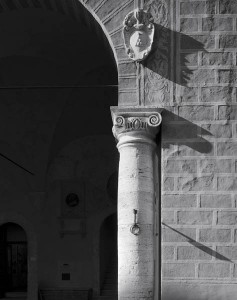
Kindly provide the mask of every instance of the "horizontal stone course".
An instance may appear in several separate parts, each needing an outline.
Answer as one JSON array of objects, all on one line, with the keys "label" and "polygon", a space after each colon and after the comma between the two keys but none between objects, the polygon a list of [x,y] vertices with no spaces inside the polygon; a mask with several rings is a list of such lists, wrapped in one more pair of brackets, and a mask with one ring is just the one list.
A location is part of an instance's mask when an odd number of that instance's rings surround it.
[{"label": "horizontal stone course", "polygon": [[195,240],[196,238],[196,232],[195,228],[174,228],[174,230],[166,227],[162,229],[162,238],[163,242],[186,242],[191,240],[189,239]]},{"label": "horizontal stone course", "polygon": [[229,69],[221,70],[222,69],[218,70],[218,82],[221,83],[227,83],[236,82],[237,78],[237,70],[235,69]]},{"label": "horizontal stone course", "polygon": [[182,277],[194,277],[195,275],[195,265],[190,263],[164,263],[162,266],[162,271],[163,277],[175,277],[177,278]]},{"label": "horizontal stone course", "polygon": [[203,208],[228,208],[232,207],[231,195],[213,195],[204,194],[200,195],[200,207]]},{"label": "horizontal stone course", "polygon": [[195,1],[191,2],[181,2],[180,5],[180,13],[184,15],[187,14],[205,14],[206,12],[206,3],[203,1]]},{"label": "horizontal stone course", "polygon": [[194,52],[194,53],[192,52],[190,53],[181,53],[180,56],[180,65],[183,66],[197,66],[198,64],[198,53]]},{"label": "horizontal stone course", "polygon": [[[213,65],[219,66],[226,65],[233,65],[233,53],[229,52],[219,53],[221,52],[203,52],[202,57],[202,62],[201,60],[202,65],[208,65],[206,66]],[[221,89],[220,87],[219,90]]]},{"label": "horizontal stone course", "polygon": [[233,141],[234,142],[230,141],[231,142],[227,141],[229,142],[221,142],[217,143],[217,155],[224,156],[234,156],[235,158],[237,151],[237,142]]},{"label": "horizontal stone course", "polygon": [[237,120],[237,105],[220,105],[219,108],[218,112],[218,116],[219,120]]},{"label": "horizontal stone course", "polygon": [[198,19],[196,18],[181,18],[180,21],[180,31],[183,32],[194,32],[198,30]]},{"label": "horizontal stone course", "polygon": [[230,177],[218,177],[217,180],[217,187],[218,191],[237,191],[237,177],[232,177],[228,176]]},{"label": "horizontal stone course", "polygon": [[196,49],[202,50],[207,49],[211,49],[215,48],[215,38],[214,36],[206,35],[198,35],[192,36],[190,35],[188,39],[188,37],[183,35],[182,37],[181,35],[181,49],[193,49],[198,50]]},{"label": "horizontal stone course", "polygon": [[185,141],[185,143],[179,143],[179,147],[177,153],[173,153],[177,155],[178,155],[182,157],[187,156],[194,156],[198,157],[198,156],[202,157],[203,155],[208,156],[212,156],[214,153],[214,144],[211,142],[204,139],[201,139],[197,142],[193,142]]},{"label": "horizontal stone course", "polygon": [[177,220],[178,224],[189,225],[208,225],[212,224],[212,220],[213,214],[211,211],[181,211],[177,212]]},{"label": "horizontal stone course", "polygon": [[192,160],[166,160],[168,161],[164,161],[163,165],[163,169],[162,167],[164,173],[196,173],[197,171],[197,165],[196,161]]},{"label": "horizontal stone course", "polygon": [[162,249],[161,254],[162,252],[162,260],[173,260],[174,258],[174,247],[172,246],[163,246]]},{"label": "horizontal stone course", "polygon": [[203,160],[200,160],[199,168],[200,172],[205,173],[231,173],[232,169],[232,162],[231,160],[223,159],[207,159]]},{"label": "horizontal stone course", "polygon": [[210,14],[215,14],[216,12],[216,8],[217,4],[216,1],[208,0],[206,1],[184,1],[186,2],[181,1],[180,4],[180,14],[183,15],[187,15],[191,14],[191,15]]},{"label": "horizontal stone course", "polygon": [[[186,76],[181,76],[181,82],[183,83],[204,85],[207,84],[215,84],[216,82],[216,71],[213,69],[202,69],[198,68],[196,69],[189,70],[189,73],[186,78]],[[181,74],[183,74],[182,72]]]},{"label": "horizontal stone course", "polygon": [[205,31],[232,31],[233,29],[233,18],[228,17],[222,18],[224,17],[215,17],[211,16],[213,17],[203,18],[202,21],[202,30]]},{"label": "horizontal stone course", "polygon": [[201,131],[201,136],[203,137],[210,138],[231,138],[232,136],[232,125],[230,124],[202,124],[201,126],[204,130]]},{"label": "horizontal stone course", "polygon": [[177,249],[177,259],[180,260],[211,260],[212,256],[211,257],[212,249],[213,248],[208,247],[209,253],[207,253],[207,247],[203,246],[198,246],[192,245],[194,246],[178,246]]},{"label": "horizontal stone course", "polygon": [[237,223],[237,210],[233,211],[218,211],[217,214],[217,224],[220,225],[236,225]]},{"label": "horizontal stone course", "polygon": [[163,190],[166,191],[173,191],[174,189],[174,178],[170,177],[164,177],[163,184]]},{"label": "horizontal stone course", "polygon": [[210,228],[206,229],[200,229],[200,233],[199,240],[201,242],[213,242],[222,243],[226,243],[231,241],[231,230],[229,229],[221,229]]},{"label": "horizontal stone course", "polygon": [[195,121],[212,120],[214,119],[214,106],[206,105],[189,105],[185,106],[180,106],[179,109],[179,116],[191,121]]},{"label": "horizontal stone course", "polygon": [[226,48],[224,49],[232,48],[236,48],[237,46],[237,37],[236,35],[232,35],[228,34],[230,35],[221,35],[220,37],[219,44],[220,48]]},{"label": "horizontal stone course", "polygon": [[213,175],[206,175],[208,176],[203,176],[191,178],[187,177],[179,177],[177,186],[178,190],[185,191],[199,191],[201,190],[206,191],[215,190],[214,182],[213,178],[214,179]]},{"label": "horizontal stone course", "polygon": [[223,14],[236,14],[237,12],[237,2],[234,0],[230,0],[226,1],[220,1],[220,13]]},{"label": "horizontal stone course", "polygon": [[221,255],[223,255],[226,259],[231,260],[237,260],[237,246],[217,246],[216,248],[216,252]]},{"label": "horizontal stone course", "polygon": [[198,273],[199,277],[211,277],[222,278],[229,277],[230,275],[230,264],[228,263],[200,263]]},{"label": "horizontal stone course", "polygon": [[190,87],[183,87],[183,85],[180,89],[180,94],[178,95],[177,96],[180,102],[197,102],[198,100],[198,88]]},{"label": "horizontal stone course", "polygon": [[167,139],[184,139],[195,138],[197,135],[197,127],[190,123],[189,125],[187,121],[186,124],[182,122],[178,123],[178,122],[174,124],[164,123],[164,124],[162,128],[162,137],[164,140]]},{"label": "horizontal stone course", "polygon": [[176,208],[174,207],[196,207],[197,205],[196,195],[192,194],[186,195],[173,194],[171,195],[162,195],[162,207],[167,208],[172,207]]},{"label": "horizontal stone course", "polygon": [[175,223],[174,216],[174,211],[165,211],[163,210],[161,214],[161,221],[167,224],[173,224]]}]

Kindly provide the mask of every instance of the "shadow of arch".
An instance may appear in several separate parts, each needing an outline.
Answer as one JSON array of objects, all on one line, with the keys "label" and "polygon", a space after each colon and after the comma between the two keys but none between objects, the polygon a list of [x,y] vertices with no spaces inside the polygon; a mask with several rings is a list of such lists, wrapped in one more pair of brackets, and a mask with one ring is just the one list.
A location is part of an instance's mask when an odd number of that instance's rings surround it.
[{"label": "shadow of arch", "polygon": [[28,245],[27,243],[28,249],[28,264],[27,293],[27,300],[36,300],[38,299],[38,295],[37,264],[37,240],[35,231],[31,223],[30,223],[21,215],[15,212],[3,212],[5,213],[0,213],[0,226],[5,224],[8,223],[14,223],[18,225],[23,228],[26,234]]}]

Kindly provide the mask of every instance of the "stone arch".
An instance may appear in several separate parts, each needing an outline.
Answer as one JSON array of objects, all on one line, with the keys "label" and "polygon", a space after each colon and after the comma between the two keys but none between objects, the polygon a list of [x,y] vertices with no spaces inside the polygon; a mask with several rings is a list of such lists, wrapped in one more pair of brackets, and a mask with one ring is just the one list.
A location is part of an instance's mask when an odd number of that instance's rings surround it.
[{"label": "stone arch", "polygon": [[28,243],[28,270],[27,287],[28,285],[27,292],[27,300],[37,300],[38,294],[37,270],[37,241],[36,234],[31,223],[30,223],[21,215],[15,212],[2,212],[4,213],[0,213],[0,226],[5,224],[8,223],[14,223],[22,227],[24,230],[26,234]]}]

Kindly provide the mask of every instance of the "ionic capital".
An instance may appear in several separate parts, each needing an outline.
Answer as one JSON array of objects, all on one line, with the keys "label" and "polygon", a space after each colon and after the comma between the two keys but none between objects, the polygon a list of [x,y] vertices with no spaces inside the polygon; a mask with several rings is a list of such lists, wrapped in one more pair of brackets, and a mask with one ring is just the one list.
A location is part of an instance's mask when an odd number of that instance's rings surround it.
[{"label": "ionic capital", "polygon": [[148,142],[152,143],[156,135],[159,131],[160,126],[162,119],[161,114],[159,113],[157,108],[144,108],[128,107],[124,108],[116,107],[111,107],[111,111],[113,123],[113,128],[112,130],[115,137],[120,143],[133,142]]}]

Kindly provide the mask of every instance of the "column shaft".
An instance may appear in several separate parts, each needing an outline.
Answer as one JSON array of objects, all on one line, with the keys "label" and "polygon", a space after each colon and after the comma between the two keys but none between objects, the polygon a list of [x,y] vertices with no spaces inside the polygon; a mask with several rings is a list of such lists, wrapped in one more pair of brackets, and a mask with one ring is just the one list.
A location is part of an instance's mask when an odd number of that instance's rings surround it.
[{"label": "column shaft", "polygon": [[[161,120],[160,114],[156,111],[147,108],[127,109],[116,108],[112,107],[112,116],[114,125],[113,130],[114,134],[118,141],[118,149],[120,153],[118,193],[118,300],[134,300],[145,299],[152,300],[154,296],[154,150],[156,146],[154,139],[159,127]],[[134,222],[134,210],[137,210],[137,221],[140,231],[138,235],[133,234],[130,229]]]}]

